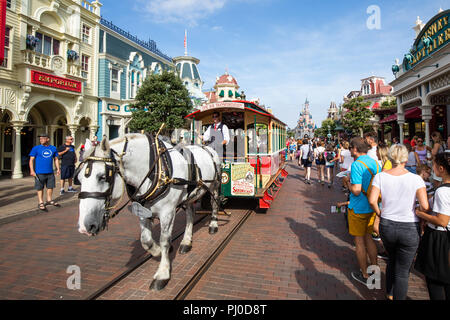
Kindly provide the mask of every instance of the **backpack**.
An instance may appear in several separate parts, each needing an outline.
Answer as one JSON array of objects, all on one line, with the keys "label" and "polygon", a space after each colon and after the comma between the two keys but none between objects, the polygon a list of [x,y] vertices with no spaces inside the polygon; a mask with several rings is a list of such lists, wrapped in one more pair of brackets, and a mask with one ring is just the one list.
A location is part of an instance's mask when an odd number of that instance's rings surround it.
[{"label": "backpack", "polygon": [[[375,176],[370,169],[363,161],[359,160],[356,160],[359,162],[363,164],[368,170],[371,175],[371,177],[370,182],[366,193],[366,190],[365,192],[363,187],[360,189],[362,189],[362,193],[368,198],[369,198],[372,188],[372,183]],[[378,162],[376,162],[377,168],[377,175],[379,172],[379,167]],[[381,192],[378,199],[378,203],[381,203]]]},{"label": "backpack", "polygon": [[323,161],[324,159],[324,152],[319,152],[318,155],[318,159],[319,161]]},{"label": "backpack", "polygon": [[329,153],[331,152],[327,152],[326,156],[326,160],[327,162],[331,162],[334,158],[333,152]]},{"label": "backpack", "polygon": [[308,160],[309,162],[313,162],[314,158],[314,153],[311,147],[311,145],[309,145]]}]

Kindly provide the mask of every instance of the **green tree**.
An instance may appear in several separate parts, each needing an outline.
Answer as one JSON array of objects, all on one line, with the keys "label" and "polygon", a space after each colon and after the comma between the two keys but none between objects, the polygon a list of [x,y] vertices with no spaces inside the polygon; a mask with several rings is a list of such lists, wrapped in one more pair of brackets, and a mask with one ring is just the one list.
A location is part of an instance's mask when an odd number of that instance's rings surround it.
[{"label": "green tree", "polygon": [[148,76],[143,82],[135,97],[135,103],[131,104],[132,112],[132,118],[129,123],[129,128],[133,131],[138,131],[143,130],[147,132],[157,132],[161,125],[165,122],[165,127],[162,133],[167,134],[172,130],[176,128],[181,128],[185,126],[185,121],[184,117],[192,110],[192,103],[189,97],[189,93],[179,77],[173,72],[164,71],[162,74],[156,74]]},{"label": "green tree", "polygon": [[362,97],[359,97],[352,99],[342,106],[347,110],[343,117],[343,126],[347,131],[351,131],[355,137],[356,136],[360,135],[364,132],[372,130],[372,127],[369,121],[373,116],[374,118],[374,113],[368,108],[371,104],[371,102],[364,102]]},{"label": "green tree", "polygon": [[322,122],[321,127],[316,129],[314,135],[317,137],[323,136],[323,137],[327,136],[328,133],[331,133],[333,135],[335,135],[336,131],[335,132],[336,126],[336,124],[334,120],[328,118],[323,121]]}]

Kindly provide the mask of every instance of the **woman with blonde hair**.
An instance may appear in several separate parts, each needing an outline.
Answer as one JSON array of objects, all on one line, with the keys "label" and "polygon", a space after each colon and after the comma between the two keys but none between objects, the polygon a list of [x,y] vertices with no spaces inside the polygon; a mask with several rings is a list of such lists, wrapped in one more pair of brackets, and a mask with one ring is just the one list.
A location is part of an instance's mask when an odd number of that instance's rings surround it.
[{"label": "woman with blonde hair", "polygon": [[[394,168],[384,171],[374,177],[371,190],[368,197],[369,203],[377,216],[374,226],[374,231],[380,235],[388,256],[386,272],[386,292],[388,299],[402,300],[406,299],[408,288],[408,283],[410,271],[420,240],[420,232],[419,219],[415,213],[415,203],[418,198],[421,211],[429,211],[429,205],[425,184],[421,177],[408,171],[405,167],[408,160],[408,151],[404,145],[392,145],[389,150],[388,156]],[[382,202],[381,211],[378,204],[380,193],[382,196]]]},{"label": "woman with blonde hair", "polygon": [[380,142],[377,148],[377,156],[378,158],[381,163],[382,171],[386,171],[392,169],[392,164],[388,156],[389,151],[389,147],[385,144]]}]

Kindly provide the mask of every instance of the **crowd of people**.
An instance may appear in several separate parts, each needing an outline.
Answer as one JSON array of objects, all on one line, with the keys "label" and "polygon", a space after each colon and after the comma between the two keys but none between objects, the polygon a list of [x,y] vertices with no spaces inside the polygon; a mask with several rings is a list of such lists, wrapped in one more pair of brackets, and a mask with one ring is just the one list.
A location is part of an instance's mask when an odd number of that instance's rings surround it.
[{"label": "crowd of people", "polygon": [[367,286],[369,277],[368,266],[378,266],[378,258],[386,259],[386,298],[390,300],[404,300],[407,296],[409,276],[412,268],[425,275],[430,300],[450,300],[450,176],[450,134],[445,144],[439,132],[432,133],[432,146],[425,145],[423,137],[415,136],[411,139],[406,136],[402,144],[397,137],[389,143],[378,141],[377,132],[366,132],[363,137],[354,137],[350,141],[328,138],[305,138],[296,142],[292,137],[287,143],[291,162],[298,160],[298,165],[304,169],[304,183],[311,184],[311,167],[315,161],[317,172],[317,182],[322,185],[327,184],[330,189],[334,184],[333,177],[337,175],[342,177],[342,191],[348,199],[337,204],[345,214],[349,234],[354,238],[356,259],[360,269],[351,272],[351,278]]}]

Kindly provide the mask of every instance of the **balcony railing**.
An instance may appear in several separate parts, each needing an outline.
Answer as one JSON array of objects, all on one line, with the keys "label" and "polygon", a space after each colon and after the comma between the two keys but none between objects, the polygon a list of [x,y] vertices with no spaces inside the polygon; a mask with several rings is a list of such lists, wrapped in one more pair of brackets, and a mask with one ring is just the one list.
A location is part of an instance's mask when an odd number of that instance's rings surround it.
[{"label": "balcony railing", "polygon": [[64,74],[76,77],[81,77],[81,66],[78,59],[76,62],[71,62],[61,57],[58,58],[59,62],[59,67],[52,65],[52,59],[56,56],[50,56],[31,50],[26,49],[21,51],[22,55],[22,63],[28,65],[45,69],[49,71],[59,71]]},{"label": "balcony railing", "polygon": [[172,62],[172,58],[166,55],[160,51],[157,47],[156,42],[150,39],[149,41],[144,41],[139,39],[135,36],[124,30],[118,27],[111,22],[101,17],[100,22],[102,25],[115,32],[127,38],[128,39],[144,48],[145,48],[159,56],[171,62]]}]

